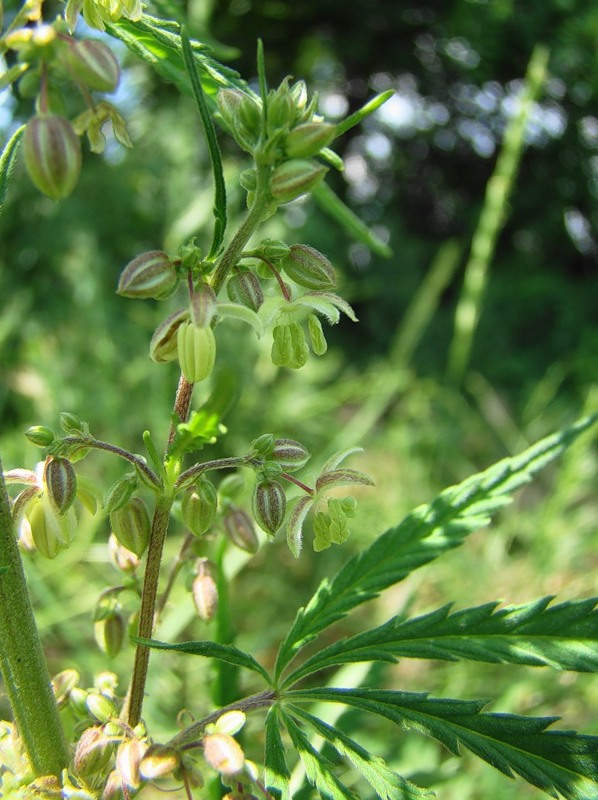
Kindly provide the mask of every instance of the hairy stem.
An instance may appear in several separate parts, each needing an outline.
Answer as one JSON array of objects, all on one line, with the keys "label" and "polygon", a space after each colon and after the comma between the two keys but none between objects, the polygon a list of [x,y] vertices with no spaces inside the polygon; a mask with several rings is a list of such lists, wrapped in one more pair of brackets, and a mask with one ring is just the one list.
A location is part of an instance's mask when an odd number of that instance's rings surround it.
[{"label": "hairy stem", "polygon": [[28,592],[22,564],[14,532],[11,512],[0,460],[0,669],[15,721],[35,776],[58,775],[68,766],[68,754],[63,731],[51,686],[47,667]]}]

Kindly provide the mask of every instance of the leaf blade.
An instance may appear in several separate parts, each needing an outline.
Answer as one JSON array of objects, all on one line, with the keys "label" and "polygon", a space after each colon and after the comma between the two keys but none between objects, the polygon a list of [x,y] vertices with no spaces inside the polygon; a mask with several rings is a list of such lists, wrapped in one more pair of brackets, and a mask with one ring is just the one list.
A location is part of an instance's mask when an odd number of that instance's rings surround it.
[{"label": "leaf blade", "polygon": [[277,706],[273,706],[268,712],[265,725],[265,777],[266,787],[276,800],[291,800],[289,784],[290,776],[285,757],[285,750],[280,733],[279,712]]},{"label": "leaf blade", "polygon": [[21,142],[25,129],[25,125],[21,125],[15,132],[6,144],[0,157],[0,212],[2,211],[8,190],[9,185],[16,162]]}]

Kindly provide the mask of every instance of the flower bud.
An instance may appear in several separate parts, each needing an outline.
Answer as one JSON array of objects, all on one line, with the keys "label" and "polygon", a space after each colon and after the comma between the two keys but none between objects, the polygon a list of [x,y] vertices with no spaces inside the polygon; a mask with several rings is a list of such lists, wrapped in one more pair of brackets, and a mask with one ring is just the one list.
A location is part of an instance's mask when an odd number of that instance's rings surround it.
[{"label": "flower bud", "polygon": [[77,416],[70,412],[60,412],[59,417],[59,422],[60,426],[64,432],[70,435],[81,435],[85,433],[86,424]]},{"label": "flower bud", "polygon": [[67,669],[57,674],[53,677],[51,682],[54,695],[57,704],[59,708],[64,707],[68,702],[71,691],[77,686],[80,677],[78,672],[73,669]]},{"label": "flower bud", "polygon": [[200,618],[208,623],[215,616],[218,604],[218,591],[216,583],[213,577],[206,571],[197,575],[193,581],[192,588],[192,595],[195,607]]},{"label": "flower bud", "polygon": [[336,288],[336,274],[333,266],[327,257],[314,248],[304,244],[291,245],[290,252],[281,262],[281,266],[292,280],[304,287],[317,290],[327,290]]},{"label": "flower bud", "polygon": [[205,735],[203,739],[203,751],[204,757],[210,766],[226,777],[237,775],[243,769],[245,758],[243,751],[234,738],[227,734],[217,733]]},{"label": "flower bud", "polygon": [[26,168],[33,182],[40,191],[54,200],[65,198],[72,192],[78,180],[81,167],[81,148],[79,140],[70,122],[63,116],[47,114],[33,117],[27,123],[23,140],[23,149]]},{"label": "flower bud", "polygon": [[44,482],[46,487],[49,500],[56,513],[61,515],[65,514],[75,501],[77,489],[77,480],[75,471],[70,461],[64,458],[58,458],[54,457],[47,460],[45,464],[44,473]]},{"label": "flower bud", "polygon": [[270,453],[269,458],[279,463],[285,471],[290,472],[297,470],[304,466],[311,457],[309,451],[299,442],[291,439],[283,438],[275,439],[274,448]]},{"label": "flower bud", "polygon": [[293,159],[282,163],[273,171],[270,183],[270,191],[274,200],[281,204],[287,203],[312,190],[319,184],[328,170],[327,168],[313,161],[298,159]]},{"label": "flower bud", "polygon": [[27,515],[31,528],[31,532],[36,548],[40,554],[49,559],[55,558],[61,550],[67,547],[74,537],[77,525],[77,520],[74,509],[70,509],[63,514],[58,514],[53,507],[46,492],[31,502],[27,510]]},{"label": "flower bud", "polygon": [[240,731],[246,722],[246,714],[240,710],[232,710],[221,715],[209,730],[210,733],[216,732],[230,735],[234,735]]},{"label": "flower bud", "polygon": [[87,699],[89,695],[89,692],[77,686],[76,686],[71,689],[68,696],[69,707],[80,717],[88,715],[87,703]]},{"label": "flower bud", "polygon": [[99,620],[94,623],[94,637],[100,649],[111,658],[114,658],[120,651],[124,642],[125,624],[122,616],[118,613],[114,613],[104,618]]},{"label": "flower bud", "polygon": [[207,479],[201,479],[192,490],[185,492],[182,502],[182,515],[184,523],[194,535],[201,536],[210,529],[216,516],[218,499],[216,490],[213,484]]},{"label": "flower bud", "polygon": [[111,93],[115,91],[120,81],[120,70],[118,62],[109,47],[102,42],[90,39],[84,39],[76,42],[68,47],[65,56],[67,63],[78,79],[94,90]]},{"label": "flower bud", "polygon": [[174,772],[179,766],[181,762],[180,754],[173,748],[166,745],[156,744],[151,744],[143,757],[139,766],[139,772],[141,777],[146,780],[153,780],[167,776]]},{"label": "flower bud", "polygon": [[269,457],[272,450],[275,444],[275,438],[273,434],[263,434],[256,438],[251,444],[252,450],[255,450],[257,455],[264,457]]},{"label": "flower bud", "polygon": [[123,790],[123,783],[117,770],[112,770],[109,775],[101,795],[101,800],[128,800]]},{"label": "flower bud", "polygon": [[227,285],[227,292],[229,299],[233,302],[239,303],[257,312],[264,301],[264,294],[258,279],[254,273],[250,272],[238,272],[229,279]]},{"label": "flower bud", "polygon": [[279,366],[285,366],[294,369],[298,369],[304,366],[307,361],[309,354],[304,333],[301,327],[298,323],[289,323],[275,326],[273,330],[273,342],[271,352],[271,358],[274,365]]},{"label": "flower bud", "polygon": [[296,112],[291,94],[288,87],[288,78],[285,78],[278,88],[269,93],[267,102],[268,120],[267,118],[268,132],[271,135],[278,131],[290,128],[293,124],[295,120]]},{"label": "flower bud", "polygon": [[138,482],[136,473],[132,473],[117,481],[109,490],[103,502],[105,512],[109,514],[125,506],[137,488]]},{"label": "flower bud", "polygon": [[246,93],[236,89],[223,89],[218,92],[217,103],[220,113],[227,127],[241,148],[247,152],[252,153],[258,140],[261,124],[261,113],[258,104]]},{"label": "flower bud", "polygon": [[214,334],[211,327],[199,327],[191,322],[185,322],[179,326],[177,334],[177,343],[178,357],[181,370],[186,380],[192,383],[200,382],[208,378],[212,371],[215,362],[216,346]]},{"label": "flower bud", "polygon": [[127,573],[132,573],[137,569],[140,563],[140,558],[121,544],[119,543],[114,534],[111,534],[108,541],[108,549],[110,558],[113,565],[120,571]]},{"label": "flower bud", "polygon": [[165,299],[175,291],[179,282],[179,278],[171,260],[164,251],[149,251],[138,256],[128,263],[120,275],[117,291],[121,296],[137,299],[145,299],[149,298],[159,300]]},{"label": "flower bud", "polygon": [[314,314],[309,314],[307,319],[308,325],[308,330],[310,338],[311,348],[315,355],[320,356],[325,354],[327,350],[327,342],[319,318]]},{"label": "flower bud", "polygon": [[315,155],[323,148],[328,146],[333,140],[336,134],[336,130],[335,126],[327,123],[319,122],[307,122],[299,125],[292,129],[287,135],[285,139],[285,150],[287,155],[291,158],[308,158]]},{"label": "flower bud", "polygon": [[207,283],[202,283],[191,293],[190,314],[191,320],[197,327],[208,327],[211,323],[217,311],[217,298],[212,288]]},{"label": "flower bud", "polygon": [[51,429],[45,426],[38,425],[30,427],[25,433],[26,438],[33,444],[40,447],[47,447],[54,441],[55,435]]},{"label": "flower bud", "polygon": [[277,481],[260,481],[255,487],[252,499],[252,508],[254,517],[260,526],[270,535],[274,536],[283,523],[286,511],[286,496],[282,485]]},{"label": "flower bud", "polygon": [[73,761],[75,774],[84,778],[88,778],[103,771],[110,761],[114,751],[114,746],[113,742],[100,726],[93,726],[84,731],[76,745]]},{"label": "flower bud", "polygon": [[110,719],[118,716],[118,711],[115,702],[110,698],[99,692],[93,691],[88,694],[86,700],[86,706],[87,710],[90,714],[101,722],[108,722]]},{"label": "flower bud", "polygon": [[290,253],[290,246],[283,241],[270,239],[265,239],[260,243],[259,252],[267,259],[276,262]]},{"label": "flower bud", "polygon": [[248,553],[255,554],[259,547],[259,543],[252,520],[246,512],[239,508],[231,505],[225,514],[223,522],[225,533],[231,542],[241,549]]},{"label": "flower bud", "polygon": [[174,312],[165,319],[158,327],[155,331],[150,342],[149,354],[151,359],[157,363],[165,363],[176,360],[177,356],[177,333],[180,326],[189,319],[189,311],[183,308]]},{"label": "flower bud", "polygon": [[131,738],[124,741],[119,745],[116,760],[116,769],[124,785],[134,789],[139,787],[141,782],[140,774],[139,770],[141,762],[148,748],[146,743],[137,738]]},{"label": "flower bud", "polygon": [[149,542],[150,528],[150,519],[143,500],[138,497],[134,497],[124,506],[114,511],[109,515],[113,533],[120,544],[138,556],[142,556]]}]

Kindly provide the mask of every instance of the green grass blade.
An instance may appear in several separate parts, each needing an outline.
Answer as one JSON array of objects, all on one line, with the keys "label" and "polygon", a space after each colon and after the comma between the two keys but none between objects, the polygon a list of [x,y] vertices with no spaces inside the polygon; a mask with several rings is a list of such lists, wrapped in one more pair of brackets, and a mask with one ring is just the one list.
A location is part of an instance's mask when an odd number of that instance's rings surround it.
[{"label": "green grass blade", "polygon": [[10,180],[14,169],[23,134],[26,127],[24,125],[17,129],[17,130],[6,144],[0,158],[0,213],[2,209],[6,198]]},{"label": "green grass blade", "polygon": [[512,500],[513,493],[531,480],[534,475],[565,450],[598,419],[598,415],[593,415],[564,430],[542,440],[515,457],[504,459],[483,472],[473,475],[458,485],[446,489],[433,501],[416,509],[398,525],[380,536],[366,550],[352,558],[332,580],[324,579],[306,607],[299,610],[293,625],[279,651],[276,668],[277,678],[303,646],[358,605],[377,596],[380,592],[408,576],[411,572],[461,544],[471,532],[488,525],[494,513]]},{"label": "green grass blade", "polygon": [[192,88],[198,107],[204,129],[214,176],[215,194],[213,211],[215,220],[213,239],[208,256],[209,260],[216,255],[223,240],[226,229],[227,220],[226,203],[226,193],[221,154],[212,119],[198,73],[196,62],[187,33],[183,28],[181,32],[182,49],[185,65],[191,81]]}]

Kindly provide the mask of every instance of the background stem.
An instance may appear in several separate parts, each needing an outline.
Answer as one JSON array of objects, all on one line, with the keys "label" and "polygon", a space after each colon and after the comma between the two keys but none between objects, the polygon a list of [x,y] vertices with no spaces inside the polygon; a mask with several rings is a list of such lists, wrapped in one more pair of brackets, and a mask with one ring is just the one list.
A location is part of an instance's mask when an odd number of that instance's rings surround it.
[{"label": "background stem", "polygon": [[49,675],[27,588],[26,581],[14,531],[13,522],[0,459],[0,569],[0,669],[15,721],[35,776],[50,775],[59,776],[68,763],[69,758],[59,714],[50,683]]}]

